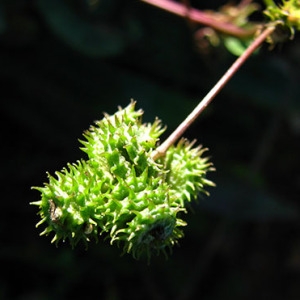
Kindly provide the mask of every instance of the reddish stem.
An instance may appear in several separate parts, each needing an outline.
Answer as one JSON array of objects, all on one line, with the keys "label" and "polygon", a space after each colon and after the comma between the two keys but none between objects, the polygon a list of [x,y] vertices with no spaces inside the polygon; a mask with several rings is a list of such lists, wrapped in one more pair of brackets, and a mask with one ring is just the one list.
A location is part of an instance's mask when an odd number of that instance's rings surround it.
[{"label": "reddish stem", "polygon": [[215,85],[209,92],[200,102],[196,107],[187,117],[175,130],[157,149],[153,152],[152,157],[154,160],[160,157],[164,156],[169,147],[175,143],[182,135],[186,130],[197,118],[209,104],[228,82],[232,77],[250,56],[266,39],[275,29],[275,26],[269,26],[259,35],[245,51],[231,66]]},{"label": "reddish stem", "polygon": [[252,36],[255,32],[257,28],[247,29],[243,29],[236,26],[230,23],[224,22],[219,20],[215,18],[210,14],[201,11],[193,8],[187,8],[186,6],[179,3],[168,0],[141,0],[141,1],[152,5],[182,17],[187,17],[193,21],[215,29],[226,34],[232,35],[241,38]]}]

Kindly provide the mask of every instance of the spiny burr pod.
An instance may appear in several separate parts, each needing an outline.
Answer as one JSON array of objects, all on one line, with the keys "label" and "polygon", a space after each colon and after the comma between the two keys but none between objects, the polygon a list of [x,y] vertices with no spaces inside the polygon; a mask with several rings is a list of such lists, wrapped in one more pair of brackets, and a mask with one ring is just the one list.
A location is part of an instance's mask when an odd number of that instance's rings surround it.
[{"label": "spiny burr pod", "polygon": [[110,239],[111,244],[115,243],[122,247],[124,252],[130,253],[136,258],[146,255],[149,259],[152,253],[166,253],[183,235],[181,227],[187,225],[181,218],[186,211],[186,203],[196,198],[200,192],[205,192],[204,187],[213,183],[206,179],[206,173],[213,169],[207,158],[201,158],[205,150],[200,147],[193,148],[193,143],[182,140],[175,146],[171,146],[164,157],[154,161],[151,156],[164,130],[158,118],[151,124],[142,124],[142,110],[135,110],[135,102],[132,101],[126,108],[121,109],[113,115],[107,115],[84,133],[85,140],[80,142],[83,144],[82,150],[88,155],[88,159],[69,164],[60,172],[56,172],[56,178],[48,174],[49,183],[45,183],[43,187],[32,187],[41,193],[41,200],[30,204],[39,206],[39,213],[42,220],[36,225],[46,224],[46,228],[40,235],[55,233],[52,242],[57,243],[61,240],[69,240],[73,247],[80,241],[86,243],[93,239],[97,241],[100,236]]}]

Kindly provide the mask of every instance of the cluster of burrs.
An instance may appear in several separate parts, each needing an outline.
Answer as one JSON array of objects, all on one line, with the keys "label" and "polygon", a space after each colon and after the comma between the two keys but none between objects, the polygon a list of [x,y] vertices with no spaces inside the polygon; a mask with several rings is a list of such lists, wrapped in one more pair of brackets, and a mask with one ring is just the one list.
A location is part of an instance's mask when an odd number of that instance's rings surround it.
[{"label": "cluster of burrs", "polygon": [[186,210],[187,203],[197,198],[200,192],[207,193],[205,187],[214,184],[206,178],[206,173],[213,169],[208,159],[202,157],[205,149],[197,147],[185,140],[180,140],[176,146],[171,146],[163,157],[154,160],[152,155],[157,146],[160,136],[164,131],[158,118],[152,123],[142,124],[142,110],[135,110],[135,102],[132,101],[126,108],[121,109],[113,115],[107,115],[84,133],[83,150],[89,157],[85,160],[81,160],[73,164],[69,164],[61,172],[57,172],[55,177],[48,174],[49,182],[42,187],[33,187],[41,193],[41,200],[30,204],[39,205],[41,220],[37,225],[46,224],[46,228],[40,235],[55,233],[52,242],[69,240],[73,247],[80,241],[86,243],[93,239],[97,241],[100,237],[110,239],[111,244],[115,243],[122,247],[125,253],[131,253],[136,259],[145,254],[149,258],[152,253],[166,253],[183,235],[181,227],[187,224],[181,219]]}]

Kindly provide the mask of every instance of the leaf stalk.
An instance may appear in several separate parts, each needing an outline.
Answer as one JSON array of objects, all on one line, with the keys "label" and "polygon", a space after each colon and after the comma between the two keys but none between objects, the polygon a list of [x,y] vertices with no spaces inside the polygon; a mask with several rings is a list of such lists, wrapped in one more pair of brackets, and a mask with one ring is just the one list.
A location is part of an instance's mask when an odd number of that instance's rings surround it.
[{"label": "leaf stalk", "polygon": [[175,143],[182,135],[187,129],[199,116],[204,110],[212,101],[215,97],[223,88],[233,76],[248,59],[253,53],[256,49],[260,47],[263,42],[273,33],[275,29],[275,25],[272,25],[265,28],[255,39],[243,53],[231,66],[208,93],[199,103],[195,108],[186,118],[174,131],[162,144],[158,146],[154,152],[153,151],[152,158],[155,160],[159,158],[164,156],[169,147]]}]

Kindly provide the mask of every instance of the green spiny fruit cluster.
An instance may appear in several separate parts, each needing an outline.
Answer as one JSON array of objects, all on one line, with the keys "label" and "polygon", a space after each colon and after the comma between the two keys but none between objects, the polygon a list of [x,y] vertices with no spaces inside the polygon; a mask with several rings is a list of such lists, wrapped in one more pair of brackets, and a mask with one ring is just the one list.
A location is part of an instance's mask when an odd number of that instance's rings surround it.
[{"label": "green spiny fruit cluster", "polygon": [[41,219],[37,226],[46,223],[46,228],[40,235],[55,233],[52,242],[69,240],[73,247],[81,240],[86,244],[92,239],[97,240],[101,235],[122,247],[124,252],[131,253],[136,259],[145,254],[149,258],[153,252],[157,254],[171,248],[183,234],[181,227],[187,224],[181,219],[182,213],[186,213],[186,204],[197,197],[200,191],[207,194],[203,187],[214,184],[206,178],[206,173],[213,169],[207,158],[201,158],[205,150],[200,147],[193,147],[193,143],[182,140],[175,146],[170,147],[164,157],[154,161],[151,156],[157,145],[160,136],[164,131],[158,118],[151,124],[142,124],[142,110],[135,110],[135,103],[131,102],[128,106],[111,116],[107,115],[84,133],[83,150],[88,156],[88,160],[81,160],[74,164],[70,164],[54,177],[48,174],[49,182],[42,187],[33,187],[41,193],[41,201],[30,203],[39,206]]},{"label": "green spiny fruit cluster", "polygon": [[266,6],[264,13],[277,27],[281,31],[280,35],[277,29],[277,34],[269,40],[274,43],[279,39],[280,41],[280,36],[284,37],[284,34],[287,29],[288,37],[292,40],[296,32],[300,30],[300,0],[282,0],[282,1],[264,0]]}]

